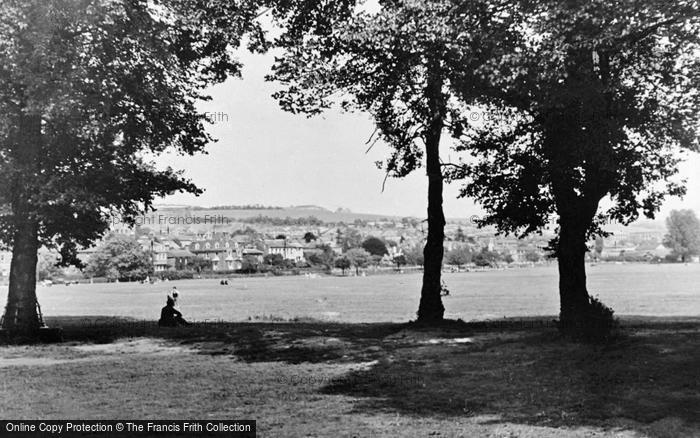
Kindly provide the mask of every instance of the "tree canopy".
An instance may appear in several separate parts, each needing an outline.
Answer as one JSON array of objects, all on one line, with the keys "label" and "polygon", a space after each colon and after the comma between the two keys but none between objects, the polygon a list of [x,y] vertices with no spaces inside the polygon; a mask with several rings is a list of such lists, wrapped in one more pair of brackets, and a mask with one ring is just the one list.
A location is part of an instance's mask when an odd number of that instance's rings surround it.
[{"label": "tree canopy", "polygon": [[374,236],[370,236],[362,242],[362,248],[374,256],[383,256],[388,254],[387,246],[383,240]]},{"label": "tree canopy", "polygon": [[509,20],[511,16],[506,10],[507,2],[481,0],[466,2],[454,0],[432,0],[428,1],[381,2],[377,12],[359,8],[321,31],[307,32],[300,38],[283,41],[284,54],[278,58],[270,78],[281,82],[285,87],[274,95],[286,111],[316,115],[336,104],[347,111],[362,111],[372,116],[377,129],[368,142],[373,145],[379,141],[389,146],[390,154],[386,161],[376,164],[386,172],[387,177],[403,177],[424,165],[428,175],[428,237],[424,251],[424,273],[418,317],[423,322],[441,321],[445,311],[440,297],[445,217],[442,208],[443,175],[441,167],[440,148],[443,131],[460,138],[468,120],[462,92],[468,88],[477,89],[482,81],[480,76],[475,74],[491,56],[499,56],[501,49],[509,45]]},{"label": "tree canopy", "polygon": [[120,236],[112,236],[103,242],[89,258],[85,270],[85,274],[91,277],[103,277],[109,280],[124,280],[128,281],[137,280],[141,280],[153,273],[152,255],[148,252],[143,250],[140,244],[131,238]]},{"label": "tree canopy", "polygon": [[305,257],[308,263],[312,265],[321,266],[327,269],[331,269],[335,258],[335,254],[332,248],[327,244],[323,244],[318,246],[317,246],[316,250],[310,251],[305,252]]},{"label": "tree canopy", "polygon": [[353,228],[347,227],[342,230],[338,228],[337,238],[337,242],[340,247],[343,251],[347,251],[351,249],[361,247],[362,241],[362,236],[359,231]]},{"label": "tree canopy", "polygon": [[266,254],[263,258],[263,263],[264,263],[271,266],[278,267],[284,267],[286,263],[286,261],[283,256],[284,255],[278,254]]},{"label": "tree canopy", "polygon": [[205,9],[199,0],[148,1],[106,0],[10,0],[0,4],[0,204],[4,207],[0,219],[0,241],[13,248],[13,261],[4,327],[17,332],[31,333],[38,328],[34,273],[40,245],[58,250],[63,264],[78,263],[77,248],[90,245],[108,229],[110,218],[117,214],[127,222],[151,208],[154,198],[176,192],[201,193],[179,170],[157,168],[152,157],[167,150],[186,155],[200,153],[212,139],[205,129],[206,116],[196,110],[195,103],[207,99],[206,88],[240,72],[240,64],[233,58],[231,49],[239,46],[243,34],[259,35],[257,2],[211,2]]},{"label": "tree canopy", "polygon": [[464,246],[457,248],[453,249],[447,252],[445,259],[447,264],[453,265],[459,267],[466,264],[471,263],[474,255],[469,247]]},{"label": "tree canopy", "polygon": [[356,274],[359,274],[359,269],[367,266],[371,260],[371,254],[365,250],[361,248],[353,248],[346,252],[343,257],[347,259],[354,266],[356,270]]},{"label": "tree canopy", "polygon": [[673,210],[666,220],[667,232],[664,238],[664,245],[672,250],[672,256],[679,258],[684,262],[691,256],[700,254],[700,221],[693,210],[685,209],[687,210]]},{"label": "tree canopy", "polygon": [[400,267],[407,264],[407,260],[406,256],[402,254],[397,254],[399,255],[394,256],[392,260],[396,265],[398,269],[402,268]]},{"label": "tree canopy", "polygon": [[[643,213],[651,218],[667,195],[682,195],[685,189],[672,178],[677,172],[677,152],[682,149],[697,150],[700,71],[699,43],[700,9],[694,1],[674,2],[617,0],[612,2],[522,2],[519,12],[524,28],[516,48],[488,71],[490,85],[483,91],[491,105],[484,108],[492,114],[482,125],[472,125],[464,143],[456,149],[467,151],[474,161],[461,165],[449,176],[468,179],[463,195],[478,199],[489,212],[480,223],[523,235],[539,230],[570,212],[582,213],[588,234],[600,234],[602,224],[612,221],[628,224]],[[605,196],[611,201],[608,209],[597,211],[598,201]]]},{"label": "tree canopy", "polygon": [[147,157],[170,148],[185,155],[200,152],[212,139],[205,129],[205,116],[195,110],[195,102],[209,98],[203,93],[206,87],[238,73],[240,66],[227,49],[238,44],[242,31],[251,29],[255,8],[251,5],[235,14],[221,12],[231,22],[223,29],[205,19],[217,11],[195,9],[198,2],[181,0],[166,2],[84,0],[79,2],[65,0],[4,2],[0,9],[0,73],[2,80],[0,91],[0,133],[1,167],[0,202],[10,207],[0,218],[0,239],[11,246],[16,229],[30,217],[39,224],[38,236],[42,244],[59,247],[65,262],[73,262],[76,245],[88,245],[107,229],[110,214],[117,212],[128,220],[150,206],[154,197],[177,191],[200,192],[180,172],[170,169],[159,170]]},{"label": "tree canopy", "polygon": [[342,270],[342,274],[345,275],[346,268],[347,269],[349,269],[352,265],[350,260],[346,256],[342,256],[335,259],[334,266]]},{"label": "tree canopy", "polygon": [[[493,117],[469,128],[465,141],[456,149],[467,152],[468,158],[451,168],[450,178],[467,180],[462,194],[478,200],[487,212],[480,225],[495,225],[500,232],[528,235],[556,222],[558,236],[551,244],[559,261],[562,329],[573,334],[580,329],[594,307],[586,289],[584,258],[588,239],[604,233],[603,224],[612,221],[627,225],[642,213],[652,218],[666,196],[684,194],[683,182],[675,180],[680,149],[698,150],[698,109],[700,105],[699,6],[693,1],[670,2],[617,0],[608,2],[517,2],[514,11],[520,24],[514,49],[483,71],[490,85],[484,88],[484,104]],[[467,86],[465,94],[474,92]]]}]

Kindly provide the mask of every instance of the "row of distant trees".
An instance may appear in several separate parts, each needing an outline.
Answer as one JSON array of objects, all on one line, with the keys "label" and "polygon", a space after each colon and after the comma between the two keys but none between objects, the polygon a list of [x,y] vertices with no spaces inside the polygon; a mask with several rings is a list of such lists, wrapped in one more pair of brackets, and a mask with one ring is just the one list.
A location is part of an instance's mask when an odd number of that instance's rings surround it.
[{"label": "row of distant trees", "polygon": [[189,207],[193,210],[280,210],[284,208],[277,206],[266,206],[259,204],[248,204],[246,205],[219,205],[208,207],[197,206]]},{"label": "row of distant trees", "polygon": [[[656,256],[651,256],[651,261],[678,262],[685,263],[695,256],[700,256],[700,222],[694,210],[690,209],[684,209],[680,210],[672,210],[666,220],[666,225],[667,231],[661,243],[672,252],[664,257]],[[602,255],[604,248],[604,240],[602,236],[598,236],[595,240],[591,250],[595,259],[622,261],[650,261],[650,256],[643,254],[628,254],[622,253],[618,256],[603,258]]]},{"label": "row of distant trees", "polygon": [[[319,245],[317,249],[305,252],[305,261],[301,264],[285,259],[281,254],[266,254],[261,265],[256,258],[244,258],[241,272],[255,272],[264,269],[289,269],[308,266],[330,269],[334,267],[344,272],[354,267],[356,272],[371,265],[376,265],[389,253],[386,241],[372,235],[363,240],[356,230],[349,228],[341,235],[340,243],[347,249],[339,256],[328,245]],[[122,281],[140,280],[153,274],[152,254],[144,249],[133,239],[123,236],[112,236],[100,245],[89,259],[83,271],[84,275]],[[687,262],[689,258],[700,254],[700,221],[693,210],[673,210],[666,220],[667,232],[662,243],[672,251],[665,261]],[[510,263],[514,261],[510,254],[492,251],[487,248],[476,249],[469,244],[447,251],[444,258],[445,264],[460,267],[471,264],[478,266],[492,266],[501,262]],[[54,278],[63,275],[63,270],[57,265],[59,258],[57,254],[46,251],[40,251],[37,270],[39,280]],[[422,245],[403,248],[391,261],[399,268],[406,265],[422,267],[424,259]],[[197,255],[187,269],[195,272],[206,272],[212,269],[211,261]],[[533,250],[525,253],[525,259],[530,262],[539,262],[542,258],[541,253]],[[598,237],[591,251],[599,256],[603,249],[603,239]],[[459,228],[453,240],[465,242],[466,237]],[[315,241],[317,237],[308,231],[303,238],[308,242]]]},{"label": "row of distant trees", "polygon": [[340,269],[344,275],[347,269],[354,268],[357,274],[360,269],[364,268],[372,264],[377,264],[389,254],[387,242],[377,237],[371,236],[363,239],[359,232],[355,229],[347,227],[344,231],[338,230],[338,243],[342,251],[342,255],[337,255],[329,245],[320,245],[316,251],[312,251],[308,253],[306,258],[309,263],[316,266],[320,266],[330,269],[333,267]]},{"label": "row of distant trees", "polygon": [[275,226],[320,226],[324,224],[323,221],[314,216],[301,217],[297,218],[287,217],[282,218],[280,217],[273,217],[261,215],[251,217],[235,219],[239,222],[253,224],[261,224]]},{"label": "row of distant trees", "polygon": [[[388,254],[387,245],[381,238],[370,236],[360,242],[359,246],[350,248],[340,257],[328,245],[321,245],[315,250],[306,252],[304,261],[298,262],[286,259],[280,254],[266,254],[261,263],[257,257],[244,256],[239,271],[245,273],[274,270],[299,268],[312,266],[328,269],[335,267],[344,270],[354,266],[357,270],[377,263]],[[111,236],[102,243],[89,258],[83,271],[84,275],[122,281],[140,280],[154,274],[152,260],[153,254],[145,249],[135,240],[128,236]],[[212,271],[212,261],[199,256],[192,258],[187,270],[196,273]],[[49,271],[44,268],[52,263],[41,263],[41,279],[58,274],[58,269]],[[55,267],[57,258],[54,254],[52,261]],[[419,264],[419,259],[412,260],[415,264]],[[286,238],[282,234],[277,238]],[[404,261],[399,264],[405,264],[409,261]],[[166,272],[161,275],[172,275]]]},{"label": "row of distant trees", "polygon": [[236,222],[277,226],[338,226],[345,227],[349,225],[356,227],[368,227],[371,223],[382,228],[395,228],[399,222],[403,227],[410,227],[415,228],[419,226],[420,221],[414,218],[404,217],[398,222],[394,219],[383,217],[373,221],[357,218],[351,222],[341,221],[332,221],[324,220],[312,215],[303,217],[275,217],[259,214],[255,216],[235,219]]}]

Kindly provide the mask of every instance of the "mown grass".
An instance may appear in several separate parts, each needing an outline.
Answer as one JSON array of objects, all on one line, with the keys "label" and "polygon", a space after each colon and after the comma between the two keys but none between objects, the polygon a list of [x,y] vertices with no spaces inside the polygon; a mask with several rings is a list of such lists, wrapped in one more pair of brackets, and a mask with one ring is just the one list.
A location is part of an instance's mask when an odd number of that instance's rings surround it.
[{"label": "mown grass", "polygon": [[[159,329],[155,323],[97,318],[91,327],[82,319],[65,318],[52,323],[64,326],[64,344],[0,347],[0,387],[0,416],[4,418],[146,418],[163,419],[206,418],[257,419],[261,436],[451,436],[575,437],[584,436],[669,437],[700,437],[700,319],[624,319],[622,336],[612,343],[600,346],[570,343],[562,339],[546,320],[504,321],[497,323],[451,323],[439,328],[422,328],[407,324],[349,324],[318,322],[204,324],[185,329]],[[153,351],[116,349],[128,337],[153,342]],[[88,350],[79,347],[103,342],[105,349]],[[22,358],[53,358],[50,362],[22,362]]]}]

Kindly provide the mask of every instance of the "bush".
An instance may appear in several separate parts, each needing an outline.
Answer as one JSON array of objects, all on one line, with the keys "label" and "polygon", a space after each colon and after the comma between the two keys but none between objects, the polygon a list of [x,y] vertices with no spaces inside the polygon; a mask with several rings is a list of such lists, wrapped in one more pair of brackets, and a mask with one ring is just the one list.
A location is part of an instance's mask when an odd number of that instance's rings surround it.
[{"label": "bush", "polygon": [[680,259],[677,254],[669,254],[664,257],[664,261],[668,263],[679,263],[680,261]]},{"label": "bush", "polygon": [[589,295],[590,303],[587,313],[582,320],[582,327],[577,331],[579,340],[586,342],[599,343],[608,342],[617,336],[617,330],[619,326],[618,320],[614,316],[614,311],[603,303],[598,299]]},{"label": "bush", "polygon": [[216,271],[216,273],[226,273],[245,274],[249,274],[264,273],[273,272],[277,270],[262,264],[258,265],[246,264],[244,263],[242,268],[234,271]]},{"label": "bush", "polygon": [[240,270],[227,270],[221,269],[219,270],[214,270],[207,272],[207,276],[215,278],[227,275],[232,275],[236,274],[240,272]]},{"label": "bush", "polygon": [[169,271],[156,272],[154,276],[163,279],[171,280],[190,279],[194,279],[194,271],[173,271],[167,270]]}]

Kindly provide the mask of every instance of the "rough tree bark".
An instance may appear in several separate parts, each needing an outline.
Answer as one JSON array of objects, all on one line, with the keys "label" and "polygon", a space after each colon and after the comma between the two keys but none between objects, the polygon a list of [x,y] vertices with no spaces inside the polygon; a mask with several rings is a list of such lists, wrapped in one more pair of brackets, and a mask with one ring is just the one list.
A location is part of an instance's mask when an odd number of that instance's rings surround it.
[{"label": "rough tree bark", "polygon": [[39,224],[32,213],[29,199],[31,191],[27,182],[32,176],[37,177],[35,170],[39,165],[42,138],[41,125],[41,117],[37,115],[22,115],[19,119],[16,144],[12,157],[18,167],[14,181],[12,205],[12,211],[15,227],[12,244],[12,255],[8,296],[2,328],[7,330],[14,336],[34,336],[41,325],[37,307],[36,284],[37,251],[39,247],[38,236]]},{"label": "rough tree bark", "polygon": [[3,328],[17,336],[34,336],[40,327],[40,322],[37,310],[36,281],[36,274],[38,243],[37,236],[38,224],[34,221],[29,220],[19,227],[15,235],[11,261],[9,290],[3,323]]},{"label": "rough tree bark", "polygon": [[559,276],[560,310],[560,327],[563,333],[575,335],[584,327],[590,304],[589,295],[587,290],[585,266],[586,240],[586,228],[577,223],[579,221],[561,220],[557,253]]},{"label": "rough tree bark", "polygon": [[422,289],[418,313],[418,321],[424,323],[435,323],[443,320],[444,308],[441,297],[441,273],[444,250],[444,235],[445,219],[442,206],[443,202],[443,179],[439,151],[441,135],[444,124],[445,112],[445,99],[442,91],[443,81],[438,68],[433,66],[430,72],[426,89],[426,95],[431,118],[425,138],[426,160],[426,167],[429,181],[428,190],[428,235],[426,244],[424,248],[424,268]]},{"label": "rough tree bark", "polygon": [[560,331],[566,335],[577,338],[584,334],[590,321],[591,302],[586,283],[585,257],[587,250],[587,235],[597,210],[599,201],[605,191],[601,185],[603,181],[595,172],[596,168],[586,168],[586,180],[582,185],[577,174],[568,170],[581,164],[575,151],[586,149],[589,145],[576,143],[577,139],[571,139],[570,132],[575,132],[580,124],[579,120],[575,117],[580,104],[576,101],[568,110],[554,116],[548,120],[545,148],[552,185],[552,190],[559,220],[559,231],[556,249],[559,277],[560,313]]}]

